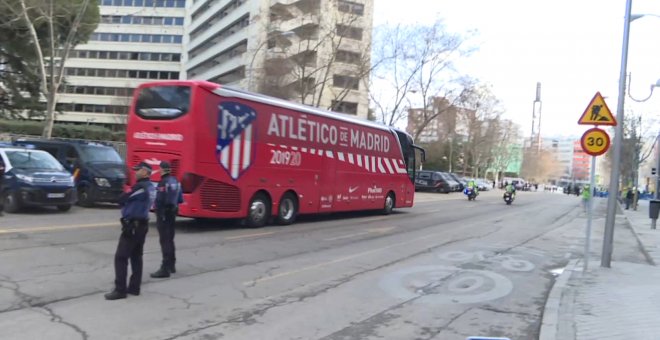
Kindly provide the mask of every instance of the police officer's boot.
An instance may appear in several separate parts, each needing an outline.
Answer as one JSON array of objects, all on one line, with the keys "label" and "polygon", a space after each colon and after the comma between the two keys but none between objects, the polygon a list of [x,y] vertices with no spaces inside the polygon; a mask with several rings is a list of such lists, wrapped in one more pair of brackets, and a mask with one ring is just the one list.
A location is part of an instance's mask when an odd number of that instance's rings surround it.
[{"label": "police officer's boot", "polygon": [[122,293],[116,290],[113,290],[112,292],[105,294],[105,299],[108,300],[115,300],[122,299],[126,298],[127,294],[126,293]]},{"label": "police officer's boot", "polygon": [[170,277],[170,273],[168,269],[167,270],[165,266],[161,266],[159,270],[155,272],[150,275],[153,278],[166,278]]},{"label": "police officer's boot", "polygon": [[175,264],[172,264],[168,266],[168,271],[172,274],[176,273],[176,269]]}]

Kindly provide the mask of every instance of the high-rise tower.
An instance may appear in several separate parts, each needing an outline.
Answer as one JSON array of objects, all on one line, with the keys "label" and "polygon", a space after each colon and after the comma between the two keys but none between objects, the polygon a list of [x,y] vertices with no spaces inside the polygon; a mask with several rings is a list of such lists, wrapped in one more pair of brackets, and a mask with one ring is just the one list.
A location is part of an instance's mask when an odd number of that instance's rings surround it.
[{"label": "high-rise tower", "polygon": [[542,106],[541,95],[541,83],[537,81],[536,92],[536,96],[533,105],[531,139],[531,145],[532,149],[537,149],[535,150],[540,151],[541,147],[541,110]]}]

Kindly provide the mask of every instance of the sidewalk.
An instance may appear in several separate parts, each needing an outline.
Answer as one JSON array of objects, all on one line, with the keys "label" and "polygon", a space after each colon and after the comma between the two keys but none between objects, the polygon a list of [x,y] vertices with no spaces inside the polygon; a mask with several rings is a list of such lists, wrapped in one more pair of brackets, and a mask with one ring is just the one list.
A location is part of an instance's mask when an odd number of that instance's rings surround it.
[{"label": "sidewalk", "polygon": [[651,230],[648,215],[648,201],[641,201],[637,211],[623,210],[623,215],[617,215],[617,230],[620,223],[629,223],[650,265],[625,262],[612,262],[611,268],[602,268],[599,261],[590,261],[587,273],[582,273],[582,260],[573,260],[557,278],[546,302],[540,336],[540,340],[567,340],[660,339],[660,268],[654,265],[660,263],[660,230]]}]

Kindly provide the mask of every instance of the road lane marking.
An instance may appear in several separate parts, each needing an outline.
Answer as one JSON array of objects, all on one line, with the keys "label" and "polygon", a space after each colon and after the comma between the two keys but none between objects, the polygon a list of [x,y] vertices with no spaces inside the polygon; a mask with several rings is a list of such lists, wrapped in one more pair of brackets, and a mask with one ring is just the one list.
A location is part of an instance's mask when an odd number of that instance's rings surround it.
[{"label": "road lane marking", "polygon": [[[429,234],[406,241],[390,244],[386,246],[372,249],[347,256],[297,269],[280,273],[278,274],[260,278],[243,282],[243,286],[253,286],[259,283],[269,281],[283,277],[297,274],[334,264],[344,262],[367,255],[379,252],[385,250],[429,239],[430,238],[438,236],[445,235],[447,231],[443,231],[435,233]],[[499,216],[499,219],[521,214],[517,211],[511,213]],[[493,217],[487,217],[475,223],[486,223]]]},{"label": "road lane marking", "polygon": [[358,236],[365,235],[371,233],[368,231],[365,231],[361,232],[355,233],[339,236],[331,238],[324,239],[324,241],[333,241],[338,240],[355,237]]},{"label": "road lane marking", "polygon": [[50,226],[38,227],[20,228],[4,229],[0,229],[0,234],[23,233],[37,232],[44,231],[55,231],[76,229],[91,228],[105,227],[112,226],[118,226],[120,223],[106,223],[84,224],[75,225],[59,226]]},{"label": "road lane marking", "polygon": [[333,264],[340,263],[377,252],[389,249],[395,247],[416,242],[420,240],[424,240],[428,239],[432,235],[428,235],[421,237],[417,238],[407,241],[393,244],[383,247],[373,249],[328,261],[305,267],[298,269],[285,272],[267,277],[257,279],[244,282],[243,283],[245,286],[254,285],[258,283],[268,281],[282,277],[296,274]]},{"label": "road lane marking", "polygon": [[365,231],[350,234],[324,239],[324,241],[332,241],[350,238],[369,234],[374,233],[385,233],[392,230],[396,228],[397,227],[392,226],[390,227],[370,228]]},{"label": "road lane marking", "polygon": [[250,238],[255,237],[269,235],[277,233],[273,231],[274,232],[266,232],[249,234],[233,236],[225,238],[225,240],[229,241],[233,240],[237,240],[246,238]]}]

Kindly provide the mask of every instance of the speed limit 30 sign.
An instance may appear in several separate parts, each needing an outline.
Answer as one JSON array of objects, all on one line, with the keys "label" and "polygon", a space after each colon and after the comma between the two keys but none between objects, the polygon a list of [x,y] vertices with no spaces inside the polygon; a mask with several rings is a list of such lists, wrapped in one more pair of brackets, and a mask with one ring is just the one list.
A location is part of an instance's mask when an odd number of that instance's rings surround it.
[{"label": "speed limit 30 sign", "polygon": [[610,143],[610,139],[608,134],[604,130],[597,128],[593,128],[586,131],[583,135],[581,139],[581,145],[584,151],[588,154],[592,156],[598,156],[604,154],[609,149]]}]

